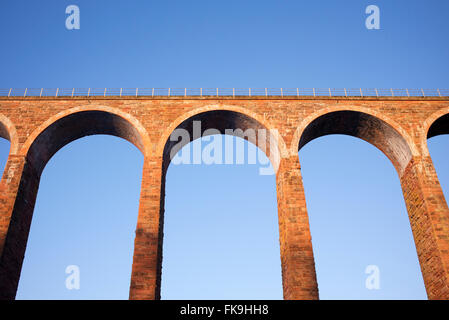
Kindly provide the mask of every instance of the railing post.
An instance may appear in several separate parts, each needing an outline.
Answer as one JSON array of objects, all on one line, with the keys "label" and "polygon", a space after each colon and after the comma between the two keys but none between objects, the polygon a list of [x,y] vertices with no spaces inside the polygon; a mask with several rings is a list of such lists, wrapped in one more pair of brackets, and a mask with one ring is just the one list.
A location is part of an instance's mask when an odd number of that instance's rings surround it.
[{"label": "railing post", "polygon": [[[395,90],[398,90],[400,97],[405,89],[407,97],[419,96],[419,94],[411,92],[409,88],[397,89],[389,88],[391,97],[396,97]],[[438,93],[438,97],[444,97],[445,92],[442,92],[440,88],[435,89],[429,90]],[[337,97],[339,89],[328,88],[329,98],[334,96],[333,90],[337,90]],[[7,97],[15,96],[13,92],[14,88],[9,88]],[[423,87],[415,90],[420,90],[422,97],[427,97],[426,93]],[[351,93],[349,92],[347,88],[343,88],[345,97],[349,97]],[[360,97],[365,97],[364,89],[359,87]],[[45,88],[40,88],[39,97],[43,97]],[[375,91],[376,97],[380,97],[379,89],[377,88],[372,89]],[[318,93],[316,88],[312,88],[313,96],[316,97]],[[216,97],[220,97],[220,88],[216,87]],[[24,89],[23,97],[28,97],[28,88]],[[301,96],[300,89],[296,87],[296,96],[299,97]],[[252,88],[248,88],[248,94],[251,98],[253,95]],[[108,89],[104,87],[103,96],[106,97],[108,93]],[[279,88],[281,97],[284,97],[284,88]],[[56,88],[55,97],[59,97],[59,92],[61,88]],[[232,97],[235,98],[236,94],[235,88],[232,88]],[[71,97],[75,97],[75,89],[77,88],[72,88]],[[268,88],[264,88],[266,97],[270,96],[269,95]],[[92,88],[88,88],[87,96],[90,97]],[[135,96],[138,97],[139,95],[139,88],[136,88]],[[168,97],[171,97],[171,88],[167,88],[168,92]],[[184,97],[187,97],[187,88],[184,88]],[[120,88],[120,97],[124,96],[123,95],[123,88]],[[152,97],[156,96],[155,95],[155,88],[152,88]],[[203,97],[203,88],[200,88],[200,96]],[[372,96],[369,92],[370,88],[366,96]],[[382,89],[385,94],[387,89]],[[431,93],[430,96],[436,96]],[[226,93],[221,94],[226,96]],[[30,95],[33,96],[33,93]],[[64,96],[64,93],[61,94]]]}]

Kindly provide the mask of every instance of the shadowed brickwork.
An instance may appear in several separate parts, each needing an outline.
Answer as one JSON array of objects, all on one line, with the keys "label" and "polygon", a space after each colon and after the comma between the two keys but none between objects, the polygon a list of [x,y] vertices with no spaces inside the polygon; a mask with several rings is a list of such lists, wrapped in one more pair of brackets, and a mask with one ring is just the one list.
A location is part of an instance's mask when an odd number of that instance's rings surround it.
[{"label": "shadowed brickwork", "polygon": [[[449,133],[449,98],[431,97],[347,97],[102,97],[0,97],[0,136],[11,141],[10,153],[0,184],[0,299],[15,299],[41,174],[47,162],[60,148],[81,137],[96,134],[108,134],[120,137],[136,145],[144,156],[144,161],[129,299],[160,299],[165,186],[165,175],[170,162],[170,154],[181,146],[168,138],[175,129],[184,129],[190,133],[191,141],[196,138],[193,121],[201,121],[200,135],[214,134],[213,128],[222,133],[240,136],[264,149],[276,170],[276,182],[283,289],[285,299],[319,299],[310,231],[298,154],[298,150],[313,139],[330,134],[345,134],[363,139],[380,149],[392,162],[399,176],[427,292],[429,299],[449,299],[449,211],[427,148],[427,138]],[[259,129],[267,129],[271,138],[268,145],[260,145]],[[247,129],[254,129],[257,136],[245,135]]]}]

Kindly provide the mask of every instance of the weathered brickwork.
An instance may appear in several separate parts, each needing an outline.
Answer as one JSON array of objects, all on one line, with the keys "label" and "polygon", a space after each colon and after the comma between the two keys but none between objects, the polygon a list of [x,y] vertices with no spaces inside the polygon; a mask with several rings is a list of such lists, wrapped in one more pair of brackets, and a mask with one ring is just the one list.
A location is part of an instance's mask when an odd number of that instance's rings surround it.
[{"label": "weathered brickwork", "polygon": [[[41,173],[49,159],[63,146],[83,136],[95,134],[109,134],[124,138],[138,147],[145,156],[130,289],[130,299],[160,299],[165,185],[165,174],[170,161],[169,154],[176,143],[169,141],[170,134],[178,127],[193,133],[193,121],[201,121],[201,132],[214,128],[225,134],[225,129],[260,129],[277,130],[267,148],[268,156],[278,169],[276,175],[282,275],[285,299],[319,299],[309,224],[298,156],[298,150],[313,139],[328,134],[345,134],[358,137],[376,146],[391,160],[399,176],[429,299],[449,299],[449,211],[427,148],[427,137],[449,133],[449,98],[392,97],[388,98],[262,97],[229,98],[225,97],[79,97],[73,98],[1,97],[0,102],[0,136],[11,141],[11,149],[0,185],[0,299],[14,299],[19,279]],[[262,147],[258,138],[244,137]]]}]

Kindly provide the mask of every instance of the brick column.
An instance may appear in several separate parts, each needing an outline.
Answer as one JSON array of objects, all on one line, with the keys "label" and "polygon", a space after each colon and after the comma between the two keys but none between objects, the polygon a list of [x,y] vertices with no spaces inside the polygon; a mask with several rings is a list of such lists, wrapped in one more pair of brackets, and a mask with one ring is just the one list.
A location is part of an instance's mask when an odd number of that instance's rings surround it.
[{"label": "brick column", "polygon": [[415,157],[410,162],[406,168],[401,178],[401,183],[409,217],[427,293],[429,299],[449,299],[449,210],[440,185],[430,156],[421,158]]},{"label": "brick column", "polygon": [[165,186],[165,176],[162,169],[162,158],[146,158],[144,164],[143,170],[141,191],[134,249],[134,253],[129,298],[133,300],[156,300],[160,299],[161,273],[162,259],[163,220],[164,208]]},{"label": "brick column", "polygon": [[318,290],[308,217],[298,155],[281,159],[280,165],[277,174],[277,191],[280,243],[284,299],[293,300],[313,300],[318,299]]},{"label": "brick column", "polygon": [[15,299],[28,237],[39,181],[39,176],[32,167],[28,164],[23,156],[10,155],[7,162],[0,185],[0,299]]}]

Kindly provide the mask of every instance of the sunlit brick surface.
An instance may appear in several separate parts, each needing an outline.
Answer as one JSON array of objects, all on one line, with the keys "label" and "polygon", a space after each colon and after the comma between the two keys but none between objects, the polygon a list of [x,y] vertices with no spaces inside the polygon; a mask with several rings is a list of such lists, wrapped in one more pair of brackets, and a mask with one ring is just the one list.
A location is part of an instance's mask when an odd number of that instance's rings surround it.
[{"label": "sunlit brick surface", "polygon": [[192,132],[192,120],[201,121],[202,131],[215,127],[223,133],[225,129],[274,129],[279,132],[272,141],[274,152],[267,154],[273,163],[277,161],[276,169],[280,243],[284,294],[284,299],[318,299],[318,293],[309,224],[297,150],[313,139],[328,134],[348,134],[365,140],[379,148],[391,160],[399,175],[429,299],[449,299],[449,211],[427,148],[427,137],[449,132],[449,98],[389,97],[380,98],[308,97],[249,97],[243,98],[221,97],[67,97],[51,98],[25,97],[1,97],[0,102],[0,136],[11,141],[11,150],[0,185],[0,299],[14,299],[16,292],[41,173],[51,156],[66,144],[83,136],[95,134],[109,134],[124,138],[137,146],[145,156],[130,291],[130,299],[160,299],[165,181],[165,175],[173,142],[167,142],[174,129],[183,128]]}]

